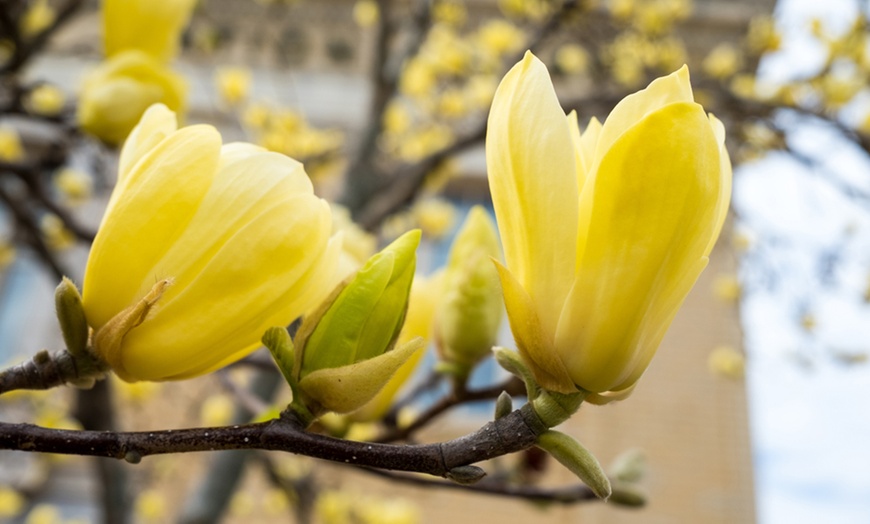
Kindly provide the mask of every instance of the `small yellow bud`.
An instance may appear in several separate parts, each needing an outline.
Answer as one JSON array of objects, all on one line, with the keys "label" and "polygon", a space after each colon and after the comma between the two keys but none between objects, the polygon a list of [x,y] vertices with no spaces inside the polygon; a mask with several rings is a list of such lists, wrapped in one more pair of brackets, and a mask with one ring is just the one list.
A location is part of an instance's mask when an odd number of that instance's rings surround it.
[{"label": "small yellow bud", "polygon": [[431,198],[419,202],[414,208],[414,216],[418,225],[425,234],[434,238],[440,238],[449,232],[452,228],[456,219],[456,211],[454,205],[443,199]]},{"label": "small yellow bud", "polygon": [[562,45],[558,48],[554,56],[554,61],[556,65],[562,72],[573,75],[585,73],[589,66],[591,59],[588,52],[581,46],[577,44],[570,43]]},{"label": "small yellow bud", "polygon": [[203,403],[200,410],[200,417],[201,421],[204,426],[221,426],[229,424],[231,422],[235,406],[233,399],[228,394],[215,394],[209,396]]},{"label": "small yellow bud", "polygon": [[219,96],[223,102],[230,106],[236,106],[246,99],[249,93],[252,79],[251,73],[249,69],[238,67],[218,69],[215,76],[215,82]]},{"label": "small yellow bud", "polygon": [[5,518],[10,519],[20,514],[24,509],[26,502],[25,498],[17,491],[7,486],[0,486],[0,518]]},{"label": "small yellow bud", "polygon": [[163,521],[167,516],[167,505],[164,495],[158,491],[153,489],[149,489],[140,493],[135,502],[134,511],[138,517],[146,521],[158,522]]},{"label": "small yellow bud", "polygon": [[710,354],[708,360],[708,365],[711,373],[733,380],[739,380],[743,378],[745,373],[745,357],[743,353],[732,346],[728,345],[722,345],[715,348]]},{"label": "small yellow bud", "polygon": [[707,55],[702,64],[703,70],[709,75],[718,79],[725,79],[731,76],[738,71],[742,64],[742,57],[736,47],[730,43],[723,43],[718,45]]},{"label": "small yellow bud", "polygon": [[77,120],[85,131],[112,145],[120,144],[137,124],[146,110],[153,104],[162,103],[172,111],[184,111],[187,87],[183,79],[146,53],[134,49],[116,54],[93,71],[85,79],[78,105]]},{"label": "small yellow bud", "polygon": [[56,174],[54,180],[54,184],[72,204],[80,203],[90,197],[93,190],[93,178],[88,174],[75,168],[65,167]]},{"label": "small yellow bud", "polygon": [[34,506],[30,511],[24,521],[24,524],[61,524],[63,520],[60,512],[56,506],[44,503],[41,503]]},{"label": "small yellow bud", "polygon": [[14,129],[9,127],[0,127],[0,161],[9,162],[20,162],[24,157],[24,152],[18,132]]},{"label": "small yellow bud", "polygon": [[65,277],[55,290],[55,298],[56,312],[67,350],[74,355],[80,356],[85,354],[89,335],[89,328],[87,323],[80,293],[72,281]]},{"label": "small yellow bud", "polygon": [[26,109],[34,114],[44,116],[52,117],[60,114],[64,108],[66,101],[66,96],[60,88],[49,84],[42,84],[29,92],[24,102]]},{"label": "small yellow bud", "polygon": [[736,275],[732,273],[720,273],[714,278],[713,285],[713,292],[717,298],[725,302],[735,302],[740,298],[742,290],[741,285]]},{"label": "small yellow bud", "polygon": [[26,37],[32,37],[42,32],[54,23],[56,19],[56,12],[53,7],[49,5],[47,0],[35,0],[30,4],[21,21],[21,32]]},{"label": "small yellow bud", "polygon": [[353,18],[357,25],[363,28],[373,27],[378,21],[380,16],[377,3],[373,0],[358,0],[353,7]]},{"label": "small yellow bud", "polygon": [[46,244],[51,250],[64,250],[73,246],[75,242],[75,237],[73,233],[67,229],[60,218],[53,214],[44,215],[40,223],[40,229]]}]

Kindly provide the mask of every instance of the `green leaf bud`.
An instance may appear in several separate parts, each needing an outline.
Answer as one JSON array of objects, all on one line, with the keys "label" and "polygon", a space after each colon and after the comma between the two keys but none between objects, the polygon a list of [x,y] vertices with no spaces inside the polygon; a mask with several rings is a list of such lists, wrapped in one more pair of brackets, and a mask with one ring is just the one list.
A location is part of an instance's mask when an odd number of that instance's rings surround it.
[{"label": "green leaf bud", "polygon": [[55,292],[55,301],[57,317],[67,350],[73,355],[78,357],[86,355],[89,335],[89,328],[87,323],[80,293],[74,283],[68,277],[63,277]]},{"label": "green leaf bud", "polygon": [[610,482],[599,462],[584,446],[571,436],[554,430],[550,430],[545,432],[538,437],[537,445],[574,473],[582,481],[601,499],[606,500],[610,497],[612,490]]}]

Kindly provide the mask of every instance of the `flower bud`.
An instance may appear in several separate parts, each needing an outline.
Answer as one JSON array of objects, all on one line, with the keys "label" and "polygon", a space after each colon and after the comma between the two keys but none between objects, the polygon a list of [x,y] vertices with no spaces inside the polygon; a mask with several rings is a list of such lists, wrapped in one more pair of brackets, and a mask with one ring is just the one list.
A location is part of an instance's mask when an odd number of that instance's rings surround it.
[{"label": "flower bud", "polygon": [[75,356],[81,356],[85,354],[89,335],[89,328],[87,323],[80,293],[73,282],[65,276],[55,290],[55,296],[56,312],[66,346],[68,351]]},{"label": "flower bud", "polygon": [[576,475],[600,498],[606,501],[611,494],[612,490],[610,482],[599,462],[584,446],[571,436],[557,431],[549,430],[538,437],[537,445],[552,456]]},{"label": "flower bud", "polygon": [[129,50],[114,55],[91,72],[85,79],[79,101],[77,119],[80,125],[85,131],[110,144],[120,144],[136,125],[147,108],[156,103],[161,103],[177,113],[184,110],[187,87],[183,79],[146,53],[138,50]]},{"label": "flower bud", "polygon": [[404,235],[370,259],[348,283],[334,292],[318,311],[307,317],[300,328],[295,343],[297,349],[295,370],[300,390],[312,401],[308,407],[313,412],[331,411],[346,413],[357,409],[373,398],[400,366],[423,345],[422,338],[416,338],[393,351],[395,343],[403,324],[416,263],[415,251],[420,239],[419,229]]},{"label": "flower bud", "polygon": [[436,330],[436,339],[441,356],[446,361],[457,366],[466,374],[476,362],[489,355],[495,342],[502,314],[503,305],[498,275],[491,258],[499,257],[499,246],[494,224],[482,207],[476,205],[470,212],[451,248],[446,271],[444,296],[437,311]]}]

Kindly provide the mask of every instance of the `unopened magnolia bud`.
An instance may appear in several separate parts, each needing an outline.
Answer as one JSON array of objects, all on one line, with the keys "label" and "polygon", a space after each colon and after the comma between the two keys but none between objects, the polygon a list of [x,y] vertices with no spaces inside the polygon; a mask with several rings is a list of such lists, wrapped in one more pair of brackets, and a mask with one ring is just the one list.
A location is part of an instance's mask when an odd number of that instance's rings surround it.
[{"label": "unopened magnolia bud", "polygon": [[55,290],[55,297],[56,313],[67,350],[75,356],[82,356],[86,354],[89,333],[89,329],[82,304],[82,298],[74,283],[65,276]]},{"label": "unopened magnolia bud", "polygon": [[495,226],[485,210],[476,205],[470,212],[451,248],[445,275],[445,289],[437,314],[435,337],[442,359],[461,367],[466,376],[477,362],[488,355],[495,342],[502,314],[503,304],[497,271],[492,261],[500,252]]},{"label": "unopened magnolia bud", "polygon": [[327,305],[304,320],[296,338],[296,363],[294,374],[303,393],[316,404],[308,407],[316,412],[329,411],[344,413],[356,410],[373,398],[395,372],[412,354],[423,346],[422,338],[416,338],[393,350],[403,324],[416,265],[415,251],[420,239],[420,231],[416,230],[405,234],[369,260],[349,282],[329,299]]},{"label": "unopened magnolia bud", "polygon": [[606,500],[610,497],[612,490],[610,482],[599,462],[585,447],[572,437],[560,432],[551,430],[541,434],[538,438],[537,445],[552,456],[576,475],[601,499]]}]

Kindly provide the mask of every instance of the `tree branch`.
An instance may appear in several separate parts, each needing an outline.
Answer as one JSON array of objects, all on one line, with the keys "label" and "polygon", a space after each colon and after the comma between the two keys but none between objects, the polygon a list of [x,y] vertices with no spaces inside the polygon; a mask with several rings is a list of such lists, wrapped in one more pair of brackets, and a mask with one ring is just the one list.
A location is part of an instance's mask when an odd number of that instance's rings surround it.
[{"label": "tree branch", "polygon": [[447,442],[418,445],[400,445],[347,441],[305,431],[292,413],[285,412],[281,418],[262,423],[226,427],[194,428],[174,430],[128,432],[85,431],[50,429],[30,424],[0,423],[0,449],[66,454],[110,457],[136,463],[146,456],[160,454],[226,450],[256,449],[282,451],[338,462],[374,468],[416,472],[447,478],[455,468],[526,449],[535,445],[538,436],[547,429],[540,421],[530,405],[526,404],[522,408],[484,426],[474,433]]}]

